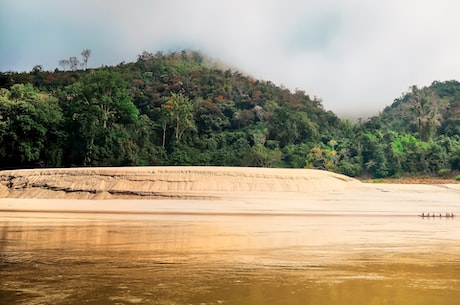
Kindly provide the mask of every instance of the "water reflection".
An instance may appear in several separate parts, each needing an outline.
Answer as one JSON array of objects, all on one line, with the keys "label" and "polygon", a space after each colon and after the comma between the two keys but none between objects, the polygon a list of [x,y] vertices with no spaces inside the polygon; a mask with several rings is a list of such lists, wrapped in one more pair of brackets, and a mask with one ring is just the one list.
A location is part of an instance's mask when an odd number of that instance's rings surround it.
[{"label": "water reflection", "polygon": [[460,296],[460,222],[456,219],[424,219],[416,217],[289,216],[143,215],[122,216],[104,215],[1,213],[0,218],[0,274],[0,304],[336,304],[455,304]]}]

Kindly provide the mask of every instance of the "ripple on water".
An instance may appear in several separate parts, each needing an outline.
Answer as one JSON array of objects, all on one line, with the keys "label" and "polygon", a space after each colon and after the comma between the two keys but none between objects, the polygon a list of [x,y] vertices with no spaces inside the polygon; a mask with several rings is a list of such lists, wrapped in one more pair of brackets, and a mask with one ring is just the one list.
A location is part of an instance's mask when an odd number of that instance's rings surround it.
[{"label": "ripple on water", "polygon": [[0,265],[2,276],[0,283],[0,304],[71,304],[82,303],[105,304],[242,304],[263,305],[298,304],[366,304],[372,298],[375,304],[406,304],[409,299],[414,305],[431,304],[448,304],[453,299],[460,299],[460,229],[458,221],[429,223],[417,218],[400,217],[395,219],[372,217],[356,217],[214,216],[174,217],[170,215],[157,217],[148,221],[68,221],[57,221],[47,224],[43,221],[38,225],[19,221],[13,225],[0,221],[1,243]]}]

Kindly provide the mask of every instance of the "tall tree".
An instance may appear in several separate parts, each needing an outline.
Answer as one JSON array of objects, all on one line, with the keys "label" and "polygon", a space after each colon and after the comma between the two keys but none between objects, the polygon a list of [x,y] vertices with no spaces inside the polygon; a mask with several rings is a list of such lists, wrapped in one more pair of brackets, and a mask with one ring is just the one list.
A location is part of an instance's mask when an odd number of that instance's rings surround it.
[{"label": "tall tree", "polygon": [[436,129],[442,124],[442,117],[441,113],[448,103],[437,95],[435,91],[427,87],[420,89],[416,86],[412,86],[408,102],[403,105],[403,115],[412,118],[412,122],[416,125],[419,136],[421,140],[426,141],[430,140],[436,133]]},{"label": "tall tree", "polygon": [[90,49],[86,49],[81,52],[82,60],[81,65],[82,69],[86,70],[87,68],[89,58],[91,54],[91,50]]},{"label": "tall tree", "polygon": [[164,109],[166,109],[174,125],[174,131],[176,141],[180,141],[183,135],[186,130],[195,130],[195,124],[193,118],[193,111],[194,107],[192,101],[188,97],[181,93],[174,93],[173,91],[167,101],[164,105]]},{"label": "tall tree", "polygon": [[72,71],[74,71],[78,70],[79,62],[78,58],[74,56],[73,56],[69,58],[68,63],[69,61],[69,66]]},{"label": "tall tree", "polygon": [[98,160],[114,158],[115,151],[113,147],[117,132],[116,124],[130,124],[137,120],[139,113],[137,109],[132,102],[126,87],[126,84],[118,73],[105,71],[100,70],[96,72],[92,73],[81,79],[81,81],[69,87],[67,99],[62,103],[69,121],[69,131],[72,136],[69,140],[71,147],[71,152],[78,152],[77,158],[76,162],[85,165],[93,165]]}]

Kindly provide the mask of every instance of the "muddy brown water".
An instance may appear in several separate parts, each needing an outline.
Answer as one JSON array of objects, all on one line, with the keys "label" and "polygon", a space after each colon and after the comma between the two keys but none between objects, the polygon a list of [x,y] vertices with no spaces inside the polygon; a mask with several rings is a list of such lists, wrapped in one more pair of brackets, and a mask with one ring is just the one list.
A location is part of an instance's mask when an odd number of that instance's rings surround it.
[{"label": "muddy brown water", "polygon": [[250,304],[259,305],[306,304],[460,304],[460,218],[422,218],[415,215],[272,215],[212,215],[138,214],[134,215],[59,213],[33,213],[1,212],[0,217],[0,304]]}]

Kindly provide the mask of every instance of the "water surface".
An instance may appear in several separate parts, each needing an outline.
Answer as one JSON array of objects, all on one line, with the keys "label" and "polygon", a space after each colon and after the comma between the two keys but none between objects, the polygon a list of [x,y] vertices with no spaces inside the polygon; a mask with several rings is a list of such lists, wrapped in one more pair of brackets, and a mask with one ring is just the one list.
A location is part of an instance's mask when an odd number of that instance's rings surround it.
[{"label": "water surface", "polygon": [[415,215],[388,216],[382,215],[263,215],[205,215],[143,214],[135,215],[58,213],[25,213],[5,212],[0,214],[0,304],[252,304],[256,305],[307,304],[460,304],[460,218],[422,218]]}]

